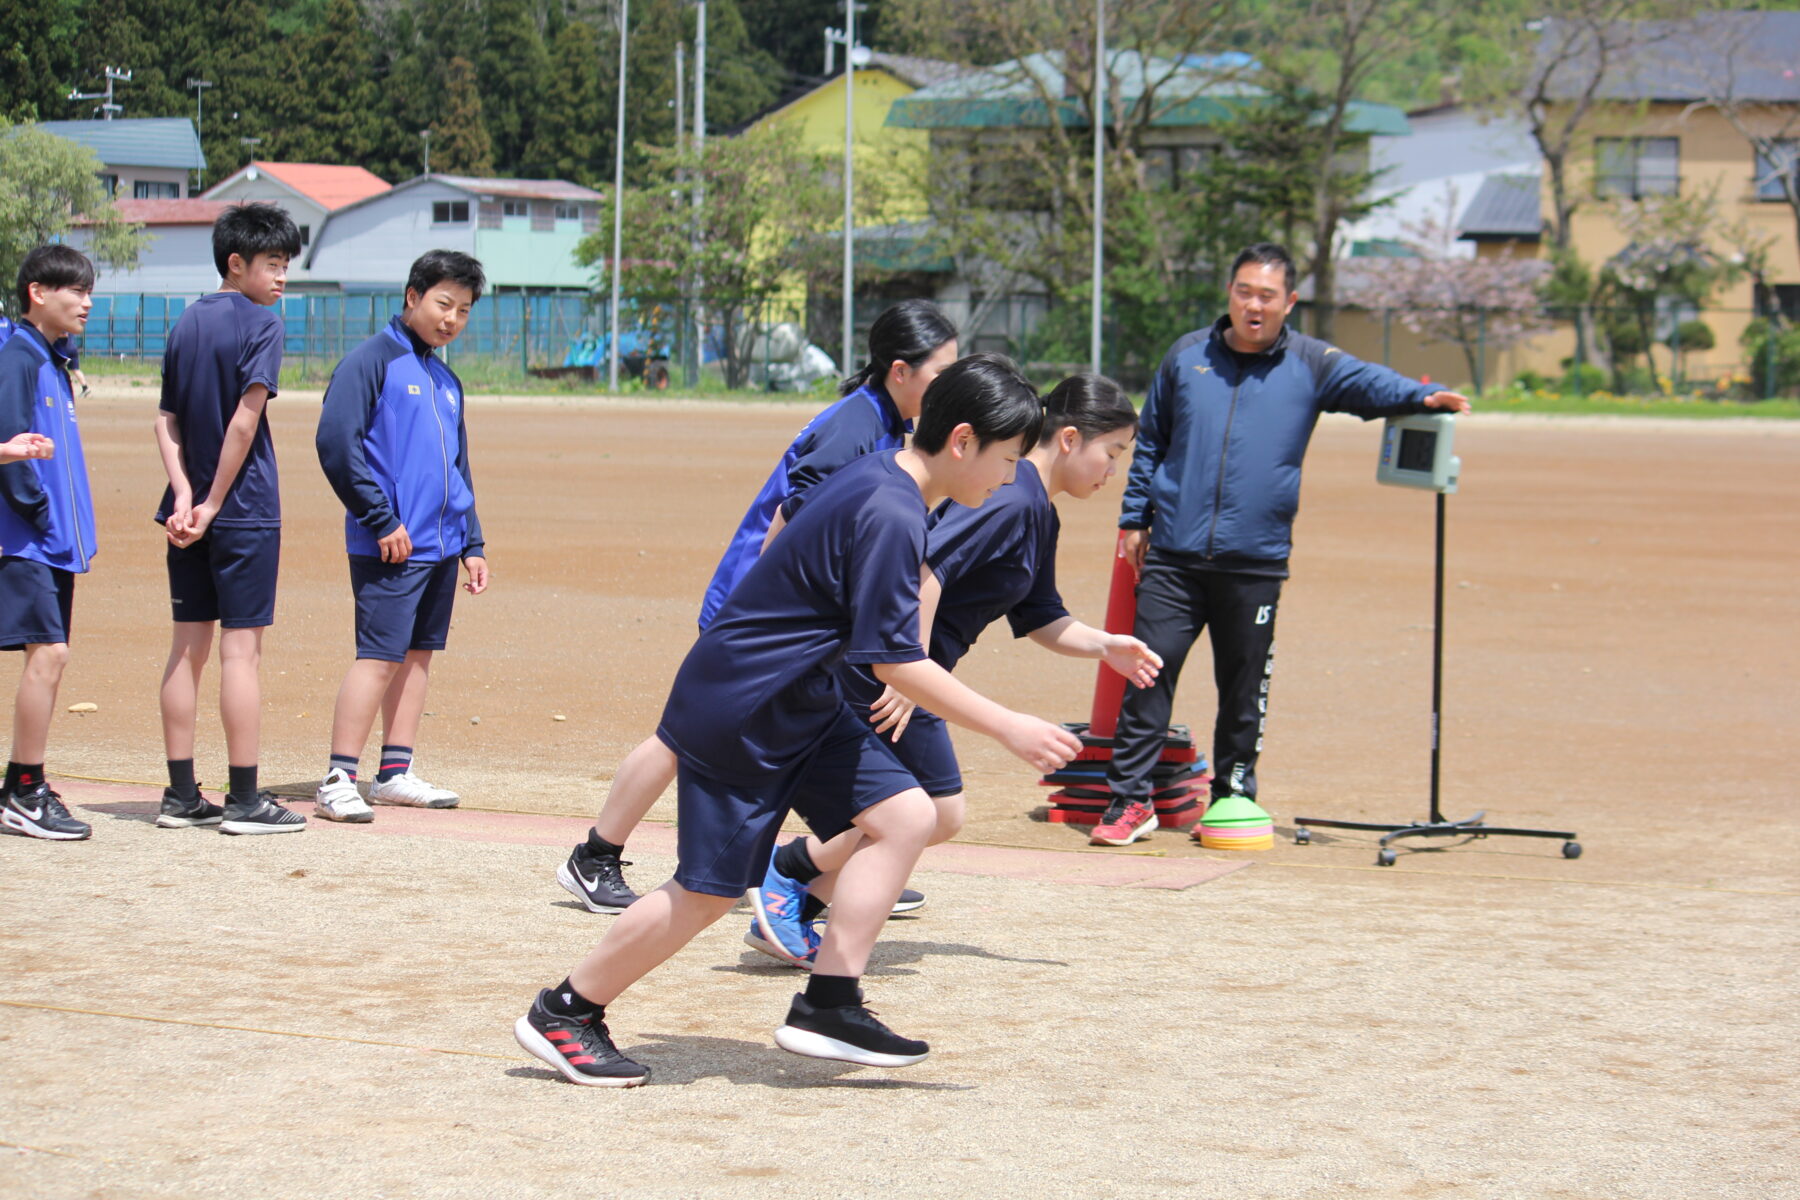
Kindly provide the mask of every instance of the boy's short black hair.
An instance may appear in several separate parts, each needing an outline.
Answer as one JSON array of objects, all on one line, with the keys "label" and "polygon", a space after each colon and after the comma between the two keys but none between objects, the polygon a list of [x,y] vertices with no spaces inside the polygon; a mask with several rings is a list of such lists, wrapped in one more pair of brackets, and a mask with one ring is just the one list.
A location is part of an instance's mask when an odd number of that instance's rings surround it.
[{"label": "boy's short black hair", "polygon": [[453,250],[438,249],[429,251],[422,255],[412,264],[406,287],[420,297],[437,284],[446,281],[470,289],[472,301],[479,299],[485,287],[485,276],[481,263],[472,256]]},{"label": "boy's short black hair", "polygon": [[1235,282],[1240,268],[1247,264],[1283,267],[1285,276],[1285,291],[1291,293],[1295,290],[1297,273],[1295,263],[1286,248],[1277,244],[1264,242],[1252,245],[1240,251],[1233,262],[1227,282],[1228,287]]},{"label": "boy's short black hair", "polygon": [[995,442],[1023,437],[1027,447],[1036,445],[1045,411],[1034,387],[1004,355],[983,353],[963,357],[940,372],[925,391],[912,440],[913,449],[932,455],[943,450],[954,427],[965,422],[971,425],[982,449]]},{"label": "boy's short black hair", "polygon": [[28,315],[31,305],[29,285],[35,283],[52,290],[75,287],[91,290],[96,280],[96,272],[90,260],[80,252],[65,244],[46,244],[29,252],[21,265],[15,284],[15,296],[18,302],[20,316]]},{"label": "boy's short black hair", "polygon": [[229,275],[229,257],[234,253],[239,255],[247,267],[258,254],[284,254],[290,259],[298,256],[302,248],[299,230],[287,212],[270,202],[250,202],[230,206],[219,215],[212,226],[212,248],[215,265],[222,279]]}]

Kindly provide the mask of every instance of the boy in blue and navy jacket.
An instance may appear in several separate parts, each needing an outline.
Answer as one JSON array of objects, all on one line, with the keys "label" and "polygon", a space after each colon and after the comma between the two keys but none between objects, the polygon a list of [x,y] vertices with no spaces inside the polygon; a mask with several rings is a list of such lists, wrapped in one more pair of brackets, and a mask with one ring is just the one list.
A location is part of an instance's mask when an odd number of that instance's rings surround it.
[{"label": "boy in blue and navy jacket", "polygon": [[420,257],[411,267],[402,314],[339,362],[326,391],[315,444],[326,476],[346,508],[345,530],[356,613],[357,654],[336,698],[329,769],[316,794],[315,815],[333,821],[369,822],[374,814],[357,789],[358,760],[379,710],[385,717],[379,773],[368,798],[379,803],[435,808],[454,807],[460,797],[419,779],[411,770],[413,747],[423,712],[431,657],[446,644],[460,559],[469,573],[465,588],[474,596],[487,589],[488,573],[470,472],[462,385],[435,352],[459,337],[486,282],[479,261],[458,252],[437,249]]},{"label": "boy in blue and navy jacket", "polygon": [[[273,623],[281,539],[279,486],[266,406],[278,390],[285,327],[271,308],[280,302],[290,259],[300,251],[300,233],[287,213],[271,203],[233,205],[220,214],[212,229],[212,250],[222,287],[188,306],[171,331],[163,362],[156,439],[169,482],[153,518],[165,528],[173,632],[159,697],[169,778],[156,824],[164,828],[219,826],[229,835],[302,832],[306,820],[257,788],[261,700],[259,673],[263,630]],[[200,795],[193,762],[199,680],[212,649],[215,622],[220,629],[220,712],[226,736],[230,785],[223,807]]]},{"label": "boy in blue and navy jacket", "polygon": [[67,658],[75,574],[85,573],[96,550],[94,514],[67,366],[69,357],[56,344],[85,330],[95,277],[91,262],[66,245],[47,245],[29,252],[21,268],[15,288],[22,318],[0,352],[0,441],[33,432],[54,442],[55,456],[0,470],[0,636],[0,649],[24,651],[24,665],[15,703],[13,745],[0,798],[0,830],[47,840],[80,840],[91,836],[90,826],[70,816],[44,777],[48,730]]}]

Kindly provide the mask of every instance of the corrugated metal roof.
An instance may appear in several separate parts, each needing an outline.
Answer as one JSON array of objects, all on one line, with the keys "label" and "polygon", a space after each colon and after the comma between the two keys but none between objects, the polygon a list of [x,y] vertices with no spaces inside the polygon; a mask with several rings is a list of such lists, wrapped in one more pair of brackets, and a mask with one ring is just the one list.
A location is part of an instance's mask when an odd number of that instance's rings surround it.
[{"label": "corrugated metal roof", "polygon": [[484,178],[434,173],[429,178],[475,194],[523,198],[603,202],[606,198],[600,192],[563,180],[510,179]]},{"label": "corrugated metal roof", "polygon": [[119,118],[114,120],[47,121],[38,123],[38,129],[93,148],[103,164],[204,170],[206,160],[193,124],[188,118]]},{"label": "corrugated metal roof", "polygon": [[1738,101],[1792,104],[1800,100],[1800,12],[1741,11],[1702,13],[1685,20],[1615,22],[1603,27],[1603,34],[1553,18],[1545,19],[1537,51],[1541,63],[1554,55],[1568,60],[1549,77],[1552,99],[1573,100],[1593,77],[1598,49],[1603,39],[1614,65],[1610,66],[1596,95],[1605,100],[1686,102],[1728,96]]},{"label": "corrugated metal roof", "polygon": [[1458,222],[1458,239],[1476,241],[1510,239],[1537,240],[1542,235],[1541,184],[1539,175],[1500,174],[1487,177]]},{"label": "corrugated metal roof", "polygon": [[[1064,96],[1067,83],[1061,51],[1037,54],[957,75],[898,101],[890,108],[887,124],[905,129],[1049,127],[1053,119],[1068,127],[1086,127],[1088,120],[1082,99]],[[1248,67],[1235,61],[1200,60],[1200,65],[1122,51],[1110,56],[1109,91],[1117,102],[1131,104],[1153,88],[1163,109],[1151,123],[1157,127],[1215,126],[1266,100],[1266,91],[1247,81]],[[1355,100],[1349,110],[1349,129],[1358,133],[1404,137],[1412,132],[1402,109]],[[1046,104],[1045,96],[1061,98]]]}]

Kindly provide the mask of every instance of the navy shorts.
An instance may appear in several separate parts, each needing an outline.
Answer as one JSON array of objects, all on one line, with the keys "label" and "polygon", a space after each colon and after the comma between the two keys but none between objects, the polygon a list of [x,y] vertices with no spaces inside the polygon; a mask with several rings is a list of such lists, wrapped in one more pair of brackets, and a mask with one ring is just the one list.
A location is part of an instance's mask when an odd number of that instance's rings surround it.
[{"label": "navy shorts", "polygon": [[825,841],[851,827],[854,818],[867,809],[919,785],[888,747],[873,736],[867,724],[845,707],[817,750],[780,774],[753,785],[727,783],[704,775],[684,760],[678,766],[678,863],[673,879],[688,891],[719,896],[738,896],[763,880],[783,819],[790,809],[800,815],[815,834]]},{"label": "navy shorts", "polygon": [[[891,749],[929,795],[935,798],[955,795],[963,792],[963,781],[947,724],[941,717],[922,708],[916,708],[899,742],[890,741],[892,730],[878,735],[884,745]],[[844,666],[839,669],[839,679],[849,707],[867,722],[871,706],[885,688],[864,666]]]},{"label": "navy shorts", "polygon": [[219,622],[223,628],[261,628],[273,624],[281,539],[279,527],[221,527],[214,524],[200,540],[186,547],[168,546],[167,559],[172,617],[175,622]]},{"label": "navy shorts", "polygon": [[376,557],[355,555],[348,556],[355,606],[356,658],[402,662],[409,650],[441,650],[446,646],[456,589],[459,560],[453,557],[434,562],[385,563]]},{"label": "navy shorts", "polygon": [[71,626],[74,573],[20,557],[0,557],[0,650],[24,650],[28,645],[68,643]]}]

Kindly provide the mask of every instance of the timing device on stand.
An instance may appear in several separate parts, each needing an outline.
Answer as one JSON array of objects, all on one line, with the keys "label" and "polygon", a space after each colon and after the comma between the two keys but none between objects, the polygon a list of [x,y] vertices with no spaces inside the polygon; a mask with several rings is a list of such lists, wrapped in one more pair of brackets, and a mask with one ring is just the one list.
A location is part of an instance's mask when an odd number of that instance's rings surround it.
[{"label": "timing device on stand", "polygon": [[1311,840],[1310,829],[1320,827],[1383,832],[1377,859],[1378,866],[1392,866],[1398,856],[1391,843],[1404,838],[1510,836],[1561,839],[1565,858],[1578,858],[1582,852],[1574,832],[1498,827],[1484,825],[1485,811],[1461,820],[1447,821],[1440,811],[1440,765],[1446,495],[1456,491],[1462,463],[1454,454],[1455,417],[1452,413],[1389,418],[1384,429],[1376,477],[1378,483],[1436,492],[1436,538],[1430,742],[1430,807],[1427,819],[1411,824],[1384,824],[1302,817],[1296,818],[1295,842],[1304,845]]}]

